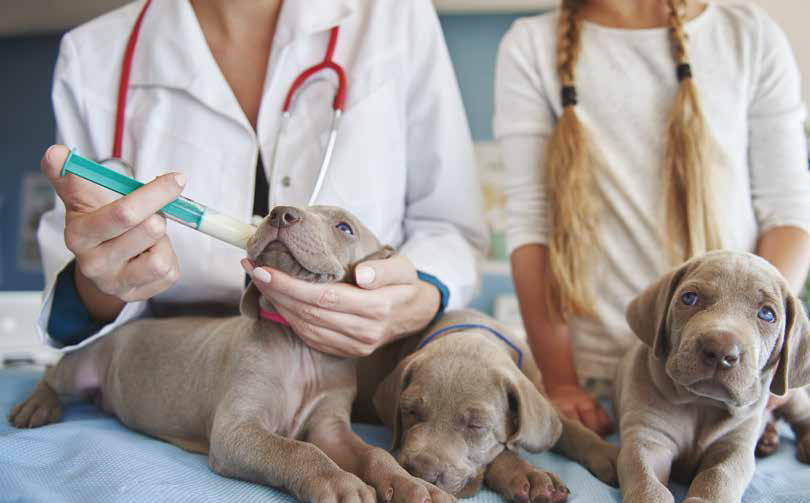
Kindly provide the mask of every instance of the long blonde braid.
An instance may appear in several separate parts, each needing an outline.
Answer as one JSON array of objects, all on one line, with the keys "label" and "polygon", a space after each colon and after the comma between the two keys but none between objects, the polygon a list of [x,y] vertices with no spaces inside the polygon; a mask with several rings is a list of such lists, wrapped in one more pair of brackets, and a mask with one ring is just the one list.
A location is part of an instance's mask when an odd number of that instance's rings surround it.
[{"label": "long blonde braid", "polygon": [[547,197],[550,202],[554,221],[549,248],[550,281],[546,281],[549,312],[565,318],[572,314],[593,315],[593,300],[588,281],[593,247],[597,244],[597,225],[593,170],[589,158],[590,149],[588,135],[576,112],[575,69],[580,50],[581,18],[578,13],[585,0],[563,0],[559,16],[557,39],[557,71],[562,86],[563,110],[550,139],[545,166],[547,179],[554,182],[547,184]]},{"label": "long blonde braid", "polygon": [[[670,244],[670,256],[676,263],[707,251],[722,247],[722,240],[716,216],[713,198],[718,172],[719,151],[708,129],[693,79],[687,51],[687,37],[683,27],[686,14],[686,0],[666,0],[669,11],[668,17],[673,53],[677,67],[677,76],[680,82],[668,125],[663,177],[666,197],[665,231],[664,240]],[[684,246],[678,250],[679,242]]]}]

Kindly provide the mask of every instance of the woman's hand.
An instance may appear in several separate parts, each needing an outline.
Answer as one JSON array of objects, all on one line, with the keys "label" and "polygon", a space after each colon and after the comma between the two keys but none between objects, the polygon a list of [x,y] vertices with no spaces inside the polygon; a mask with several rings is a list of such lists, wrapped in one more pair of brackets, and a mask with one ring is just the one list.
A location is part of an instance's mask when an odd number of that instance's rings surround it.
[{"label": "woman's hand", "polygon": [[262,294],[290,324],[296,333],[309,347],[322,352],[343,357],[358,357],[368,355],[382,345],[425,328],[435,315],[440,304],[440,295],[435,287],[418,279],[414,266],[406,257],[398,255],[388,259],[369,261],[358,265],[355,271],[358,286],[347,284],[316,284],[297,279],[277,270],[266,267],[255,267],[251,261],[244,259],[242,265]]},{"label": "woman's hand", "polygon": [[552,388],[548,387],[547,392],[552,404],[567,418],[578,421],[601,436],[605,436],[613,431],[613,425],[607,413],[594,397],[577,385],[564,385]]},{"label": "woman's hand", "polygon": [[165,219],[156,213],[180,194],[186,181],[183,174],[169,174],[161,176],[128,195],[118,198],[111,192],[76,176],[61,176],[61,170],[69,151],[65,146],[56,145],[49,148],[41,162],[41,169],[66,207],[64,238],[67,247],[76,257],[76,287],[84,304],[95,318],[101,321],[108,321],[115,318],[125,302],[147,299],[169,288],[177,279],[179,272],[178,261],[167,236]]}]

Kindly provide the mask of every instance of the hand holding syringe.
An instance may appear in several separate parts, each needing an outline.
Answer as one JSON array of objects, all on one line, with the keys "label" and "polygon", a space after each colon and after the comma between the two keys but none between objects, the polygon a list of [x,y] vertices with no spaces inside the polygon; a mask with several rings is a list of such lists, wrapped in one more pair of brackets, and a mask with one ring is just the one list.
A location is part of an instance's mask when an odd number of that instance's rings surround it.
[{"label": "hand holding syringe", "polygon": [[[243,223],[187,198],[181,196],[163,208],[161,212],[168,218],[175,221],[240,248],[245,249],[248,240],[256,230],[254,226]],[[128,177],[78,155],[71,151],[63,166],[62,174],[71,173],[120,194],[125,195],[141,187],[143,183]]]}]

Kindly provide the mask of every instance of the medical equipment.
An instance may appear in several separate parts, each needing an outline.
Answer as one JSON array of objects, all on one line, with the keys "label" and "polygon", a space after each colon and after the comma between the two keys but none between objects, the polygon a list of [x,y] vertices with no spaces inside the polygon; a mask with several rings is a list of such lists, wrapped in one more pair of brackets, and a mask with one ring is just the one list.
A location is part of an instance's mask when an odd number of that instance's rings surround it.
[{"label": "medical equipment", "polygon": [[[305,70],[294,80],[285,98],[282,109],[282,121],[274,146],[270,168],[271,176],[274,169],[281,136],[284,134],[288,125],[296,98],[312,83],[326,79],[321,78],[308,81],[313,75],[323,70],[332,70],[336,75],[338,80],[332,105],[333,115],[329,135],[315,185],[308,203],[309,207],[314,204],[320,192],[331,162],[340,122],[343,112],[346,94],[346,78],[344,69],[334,61],[333,57],[339,34],[339,25],[330,29],[328,46],[322,61]],[[152,1],[147,0],[134,24],[126,46],[119,82],[112,157],[101,162],[116,161],[131,167],[122,157],[122,147],[126,100],[133,57],[143,18]]]},{"label": "medical equipment", "polygon": [[[170,219],[245,250],[249,238],[255,233],[256,227],[241,222],[185,197],[181,196],[162,208],[161,213]],[[63,166],[61,174],[71,173],[122,195],[126,195],[144,185],[143,183],[119,173],[102,165],[80,156],[71,151]]]}]

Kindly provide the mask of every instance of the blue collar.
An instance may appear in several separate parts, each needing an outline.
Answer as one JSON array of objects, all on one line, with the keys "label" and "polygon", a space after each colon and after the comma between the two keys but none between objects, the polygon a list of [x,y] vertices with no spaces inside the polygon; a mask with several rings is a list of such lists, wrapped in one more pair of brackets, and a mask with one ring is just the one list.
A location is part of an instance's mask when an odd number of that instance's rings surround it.
[{"label": "blue collar", "polygon": [[416,351],[420,350],[423,348],[437,336],[453,330],[466,329],[482,329],[488,331],[504,342],[507,345],[517,353],[518,357],[517,365],[522,371],[523,352],[512,342],[498,331],[488,326],[479,324],[456,324],[445,327],[434,332],[423,340],[417,347]]}]

